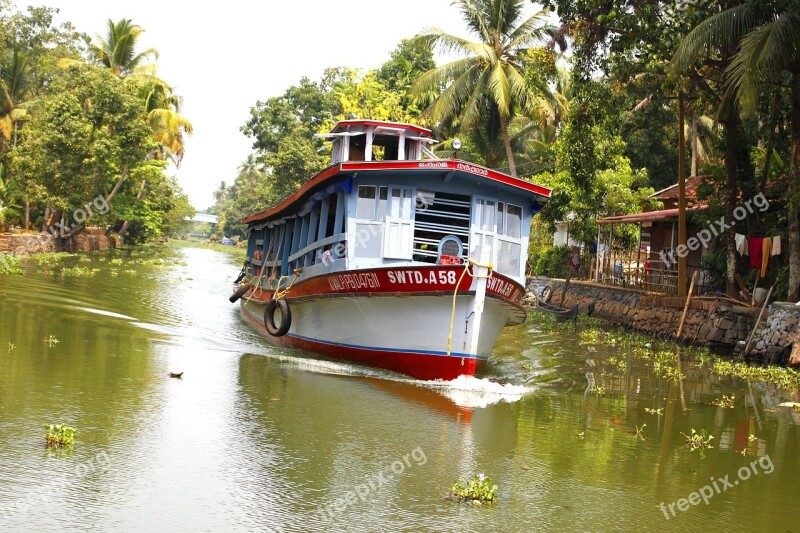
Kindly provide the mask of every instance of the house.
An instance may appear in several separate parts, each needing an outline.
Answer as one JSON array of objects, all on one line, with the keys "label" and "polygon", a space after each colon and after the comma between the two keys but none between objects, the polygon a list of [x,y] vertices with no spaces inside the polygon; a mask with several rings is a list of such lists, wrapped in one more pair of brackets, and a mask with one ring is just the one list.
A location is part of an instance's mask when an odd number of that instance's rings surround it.
[{"label": "house", "polygon": [[[610,247],[612,253],[598,255],[594,272],[594,280],[671,294],[677,292],[678,183],[655,193],[650,197],[663,202],[663,208],[659,210],[603,218],[598,220],[598,242]],[[613,245],[613,227],[618,224],[637,224],[639,231],[638,245],[632,250],[621,250]],[[697,284],[702,287],[704,280],[701,264],[702,259],[709,249],[704,246],[697,246],[692,250],[687,250],[687,276],[691,277],[694,272],[698,272]],[[702,178],[694,176],[686,179],[685,192],[688,213],[705,209],[708,205],[697,200],[697,190]],[[686,233],[687,238],[698,234],[700,229],[688,216]]]}]

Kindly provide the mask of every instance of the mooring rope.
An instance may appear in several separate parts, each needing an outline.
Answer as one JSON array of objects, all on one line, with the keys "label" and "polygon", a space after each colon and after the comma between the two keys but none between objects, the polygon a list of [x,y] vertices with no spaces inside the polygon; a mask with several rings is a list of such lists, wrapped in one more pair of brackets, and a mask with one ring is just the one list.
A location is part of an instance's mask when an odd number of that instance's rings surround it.
[{"label": "mooring rope", "polygon": [[[472,279],[488,279],[492,277],[494,268],[494,263],[482,264],[468,257],[464,263],[465,267],[462,272],[454,289],[452,304],[451,317],[449,329],[449,333],[447,347],[447,355],[450,356],[451,352],[452,340],[454,328],[454,319],[456,307],[457,292],[465,275],[469,274]],[[470,270],[470,265],[474,265],[480,267],[487,268],[489,274],[485,275],[475,275]]]}]

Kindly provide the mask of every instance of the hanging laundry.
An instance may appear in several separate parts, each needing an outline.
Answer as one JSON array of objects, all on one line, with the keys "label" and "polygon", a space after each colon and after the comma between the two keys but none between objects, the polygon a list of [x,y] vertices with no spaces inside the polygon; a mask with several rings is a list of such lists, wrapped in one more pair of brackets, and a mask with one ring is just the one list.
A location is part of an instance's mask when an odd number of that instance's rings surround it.
[{"label": "hanging laundry", "polygon": [[771,251],[772,239],[770,238],[764,238],[762,241],[762,260],[761,271],[760,275],[762,279],[766,276],[766,272]]},{"label": "hanging laundry", "polygon": [[739,254],[743,256],[748,255],[748,248],[747,239],[745,235],[739,234],[735,234],[735,243],[736,249]]},{"label": "hanging laundry", "polygon": [[760,269],[762,265],[763,241],[763,238],[755,237],[748,237],[748,249],[750,258],[749,265],[751,269]]},{"label": "hanging laundry", "polygon": [[772,245],[771,254],[772,256],[781,255],[781,237],[779,236],[776,236],[772,237]]}]

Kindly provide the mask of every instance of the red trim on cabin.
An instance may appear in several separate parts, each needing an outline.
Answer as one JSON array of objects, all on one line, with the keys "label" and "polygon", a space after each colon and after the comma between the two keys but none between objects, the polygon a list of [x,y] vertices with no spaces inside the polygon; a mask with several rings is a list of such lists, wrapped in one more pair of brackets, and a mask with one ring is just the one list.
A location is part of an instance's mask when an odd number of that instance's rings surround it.
[{"label": "red trim on cabin", "polygon": [[329,167],[314,176],[293,194],[284,199],[279,203],[260,212],[254,213],[241,220],[241,224],[246,224],[265,219],[287,208],[292,204],[297,201],[312,188],[320,184],[330,178],[340,173],[340,167],[338,164]]},{"label": "red trim on cabin", "polygon": [[340,121],[331,131],[331,133],[335,133],[345,129],[349,126],[370,126],[396,128],[410,130],[414,131],[420,134],[430,136],[432,132],[431,130],[414,125],[405,123],[355,119],[351,120]]},{"label": "red trim on cabin", "polygon": [[550,198],[552,190],[484,167],[457,160],[415,160],[413,161],[394,161],[344,162],[331,166],[314,176],[297,191],[276,205],[263,211],[252,214],[241,220],[243,224],[264,220],[277,214],[299,200],[313,188],[334,177],[341,173],[360,171],[387,170],[458,171],[481,177],[539,195]]}]

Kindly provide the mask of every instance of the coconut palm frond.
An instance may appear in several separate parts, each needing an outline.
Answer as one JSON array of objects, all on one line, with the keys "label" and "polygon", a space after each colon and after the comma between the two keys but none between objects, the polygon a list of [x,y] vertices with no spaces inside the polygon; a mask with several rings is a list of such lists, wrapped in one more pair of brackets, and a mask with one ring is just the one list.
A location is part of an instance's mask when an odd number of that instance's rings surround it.
[{"label": "coconut palm frond", "polygon": [[547,24],[546,20],[549,10],[543,9],[530,17],[525,21],[513,32],[509,36],[509,40],[508,47],[513,49],[526,47],[532,43],[539,41],[543,41],[545,37],[552,36],[555,31],[555,27],[551,25]]},{"label": "coconut palm frond", "polygon": [[510,117],[510,104],[512,100],[512,91],[506,70],[503,64],[499,63],[489,72],[488,88],[492,95],[501,116]]},{"label": "coconut palm frond", "polygon": [[670,67],[674,73],[683,73],[689,71],[695,62],[703,53],[709,55],[716,51],[734,49],[743,35],[760,23],[761,17],[755,9],[748,3],[744,3],[711,16],[700,23],[683,39],[673,55]]},{"label": "coconut palm frond", "polygon": [[765,83],[780,80],[783,71],[800,62],[800,47],[796,44],[800,33],[800,14],[787,11],[768,23],[754,29],[742,39],[738,50],[726,71],[727,95],[737,97],[744,111],[752,113],[755,109],[761,89]]}]

